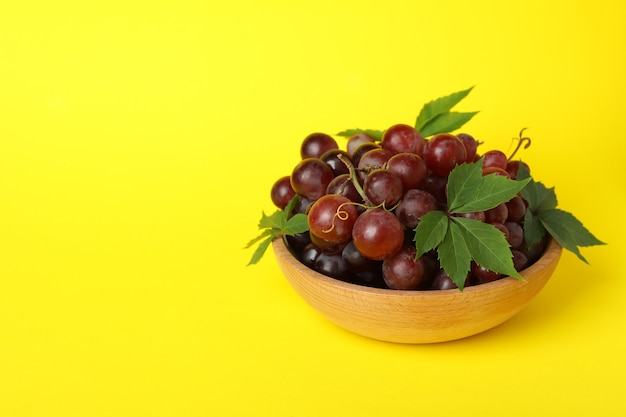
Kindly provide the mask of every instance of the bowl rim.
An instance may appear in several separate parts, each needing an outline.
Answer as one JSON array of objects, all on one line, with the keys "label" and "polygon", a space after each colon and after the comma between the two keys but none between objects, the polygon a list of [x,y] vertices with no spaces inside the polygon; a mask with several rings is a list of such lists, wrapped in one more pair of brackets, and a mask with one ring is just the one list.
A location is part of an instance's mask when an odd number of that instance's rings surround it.
[{"label": "bowl rim", "polygon": [[283,258],[288,263],[295,268],[306,272],[308,277],[326,284],[347,290],[365,293],[376,294],[387,296],[392,295],[402,297],[436,297],[457,295],[464,295],[491,290],[517,283],[521,284],[527,281],[526,276],[532,277],[536,271],[541,270],[544,266],[552,263],[556,258],[560,257],[563,248],[555,239],[550,236],[543,253],[532,265],[519,272],[524,279],[522,280],[509,276],[487,283],[466,287],[460,292],[458,288],[454,288],[443,290],[398,290],[372,287],[351,283],[327,276],[312,269],[300,262],[290,251],[285,244],[284,239],[279,237],[273,240],[272,244],[275,256]]}]

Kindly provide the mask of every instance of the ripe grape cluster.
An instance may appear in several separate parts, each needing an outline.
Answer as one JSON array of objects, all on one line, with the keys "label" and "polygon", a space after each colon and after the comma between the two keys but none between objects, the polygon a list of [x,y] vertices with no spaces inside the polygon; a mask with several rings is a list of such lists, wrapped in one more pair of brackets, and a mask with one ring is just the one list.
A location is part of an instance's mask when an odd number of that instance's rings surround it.
[{"label": "ripe grape cluster", "polygon": [[[271,188],[271,200],[282,211],[295,198],[292,214],[306,213],[309,227],[307,232],[285,237],[285,241],[292,254],[304,264],[325,275],[357,284],[381,288],[412,290],[447,289],[457,287],[440,266],[436,252],[432,251],[416,258],[415,230],[422,216],[433,210],[447,210],[447,177],[458,164],[482,161],[483,175],[499,175],[515,179],[521,162],[512,160],[499,150],[478,153],[479,142],[472,135],[440,133],[426,140],[413,126],[397,124],[387,129],[379,142],[362,132],[348,138],[346,147],[343,151],[332,136],[322,133],[313,133],[303,140],[300,151],[301,158],[290,174],[278,179]],[[503,233],[510,246],[515,268],[520,271],[535,261],[543,250],[544,243],[530,248],[525,247],[523,223],[527,205],[519,194],[509,201],[486,211],[461,214],[492,225]],[[473,263],[464,285],[475,285],[499,279],[501,275]]]}]

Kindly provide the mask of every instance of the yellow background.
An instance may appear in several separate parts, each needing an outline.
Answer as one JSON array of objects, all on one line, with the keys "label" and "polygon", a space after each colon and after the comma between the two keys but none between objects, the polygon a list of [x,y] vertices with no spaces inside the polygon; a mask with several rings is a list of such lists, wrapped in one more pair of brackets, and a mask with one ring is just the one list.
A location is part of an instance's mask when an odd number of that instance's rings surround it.
[{"label": "yellow background", "polygon": [[[0,416],[124,417],[129,416],[614,416],[626,414],[626,324],[624,124],[626,85],[626,10],[621,1],[314,1],[122,1],[30,1],[6,2],[0,9]],[[297,161],[300,141],[311,131],[335,132],[354,127],[383,129],[394,123],[411,123],[425,101],[475,85],[458,110],[482,112],[464,128],[491,147],[509,151],[514,137],[525,126],[534,143],[523,155],[537,179],[556,187],[561,208],[572,212],[609,246],[584,249],[590,267],[567,252],[548,286],[522,313],[490,332],[452,343],[413,346],[389,344],[358,337],[330,324],[301,301],[282,276],[270,252],[257,266],[245,267],[252,252],[242,247],[255,233],[261,211],[273,211],[268,190],[275,179],[290,172]]]}]

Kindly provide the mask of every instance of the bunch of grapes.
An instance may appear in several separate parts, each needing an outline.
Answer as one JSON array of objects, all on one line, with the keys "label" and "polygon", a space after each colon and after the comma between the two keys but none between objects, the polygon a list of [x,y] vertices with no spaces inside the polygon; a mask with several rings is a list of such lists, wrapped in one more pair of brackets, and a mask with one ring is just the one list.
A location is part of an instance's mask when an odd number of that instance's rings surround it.
[{"label": "bunch of grapes", "polygon": [[[435,250],[416,258],[415,230],[422,216],[433,210],[447,211],[447,177],[457,164],[482,161],[483,175],[499,175],[515,179],[521,162],[513,160],[497,149],[478,153],[479,142],[472,135],[441,133],[426,139],[412,126],[398,123],[385,131],[380,142],[362,132],[350,137],[345,150],[340,149],[336,140],[325,133],[313,133],[304,139],[301,146],[301,159],[290,174],[279,179],[271,187],[271,200],[282,211],[295,198],[292,214],[306,213],[309,228],[307,232],[284,237],[288,249],[300,262],[325,275],[352,283],[381,288],[412,290],[448,289],[457,287],[439,264]],[[503,233],[511,249],[515,268],[519,271],[533,263],[543,251],[543,244],[525,248],[523,222],[527,204],[519,194],[509,201],[486,211],[469,213],[461,215],[492,225]],[[473,263],[464,285],[475,285],[499,279],[501,275]]]}]

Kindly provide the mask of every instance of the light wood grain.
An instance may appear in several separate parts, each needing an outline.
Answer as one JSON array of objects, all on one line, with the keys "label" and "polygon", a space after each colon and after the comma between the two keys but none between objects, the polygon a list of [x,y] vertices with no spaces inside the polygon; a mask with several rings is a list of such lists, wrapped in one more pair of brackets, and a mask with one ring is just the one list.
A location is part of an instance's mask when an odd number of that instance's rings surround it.
[{"label": "light wood grain", "polygon": [[273,248],[278,264],[292,287],[305,301],[327,319],[341,327],[360,335],[384,341],[402,343],[431,343],[449,341],[474,335],[499,325],[520,311],[545,285],[553,273],[561,256],[562,248],[552,239],[543,256],[532,266],[521,272],[526,281],[509,277],[489,283],[465,288],[462,293],[456,289],[436,291],[403,291],[371,288],[348,283],[327,277],[308,268],[292,256],[281,239],[273,241]]}]

